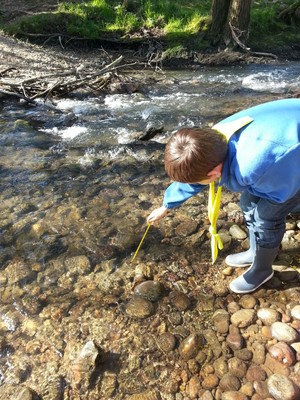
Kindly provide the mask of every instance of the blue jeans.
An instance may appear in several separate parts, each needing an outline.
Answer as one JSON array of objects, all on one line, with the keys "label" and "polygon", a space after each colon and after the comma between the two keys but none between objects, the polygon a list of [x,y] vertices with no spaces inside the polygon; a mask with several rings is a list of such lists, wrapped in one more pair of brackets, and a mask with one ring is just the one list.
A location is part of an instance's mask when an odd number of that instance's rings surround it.
[{"label": "blue jeans", "polygon": [[255,196],[246,191],[242,193],[240,200],[240,205],[243,212],[245,221],[248,229],[253,231],[256,239],[256,243],[261,247],[268,248],[275,248],[279,246],[285,232],[285,221],[288,214],[294,211],[295,212],[300,211],[300,189],[295,196],[283,203],[278,203]]}]

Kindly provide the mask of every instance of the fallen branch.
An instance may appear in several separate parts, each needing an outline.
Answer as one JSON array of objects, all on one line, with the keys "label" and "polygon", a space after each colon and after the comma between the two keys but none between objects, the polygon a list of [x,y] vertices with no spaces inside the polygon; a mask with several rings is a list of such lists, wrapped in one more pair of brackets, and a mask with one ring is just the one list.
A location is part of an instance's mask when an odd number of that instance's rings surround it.
[{"label": "fallen branch", "polygon": [[276,59],[278,59],[279,58],[275,55],[271,53],[257,52],[252,51],[251,49],[245,46],[245,44],[240,41],[238,36],[237,36],[236,32],[242,33],[244,32],[239,31],[237,28],[233,27],[231,23],[229,23],[229,26],[231,31],[232,37],[234,41],[241,49],[247,53],[255,56],[264,57],[270,57]]},{"label": "fallen branch", "polygon": [[[120,65],[120,64],[124,56],[120,56],[109,64],[104,66],[99,69],[92,69],[91,66],[81,66],[77,68],[73,68],[66,71],[60,70],[46,74],[20,79],[20,77],[15,78],[10,75],[10,77],[0,79],[0,93],[17,97],[33,104],[36,98],[41,98],[45,101],[49,98],[50,94],[54,96],[59,96],[66,95],[77,89],[81,88],[92,89],[94,91],[102,89],[110,82],[114,75],[114,72],[119,68],[125,67],[135,64]],[[3,73],[7,71],[6,69]]]}]

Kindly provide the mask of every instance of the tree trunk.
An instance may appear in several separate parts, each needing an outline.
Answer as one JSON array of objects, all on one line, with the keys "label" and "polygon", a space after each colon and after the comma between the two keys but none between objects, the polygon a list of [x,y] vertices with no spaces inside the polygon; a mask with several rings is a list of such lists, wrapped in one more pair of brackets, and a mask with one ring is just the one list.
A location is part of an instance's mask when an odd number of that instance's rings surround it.
[{"label": "tree trunk", "polygon": [[241,45],[238,42],[242,44],[246,43],[249,35],[250,14],[251,4],[251,0],[231,0],[231,3],[227,21],[225,26],[223,38],[224,42],[227,46],[231,43],[237,44]]},{"label": "tree trunk", "polygon": [[212,17],[211,25],[208,36],[213,45],[219,44],[228,46],[230,45],[243,47],[248,38],[249,32],[251,1],[252,0],[213,0],[211,13]]},{"label": "tree trunk", "polygon": [[212,20],[211,25],[208,36],[209,38],[212,42],[212,44],[215,44],[219,42],[224,30],[224,27],[226,23],[227,19],[231,0],[213,0],[211,12],[211,16]]}]

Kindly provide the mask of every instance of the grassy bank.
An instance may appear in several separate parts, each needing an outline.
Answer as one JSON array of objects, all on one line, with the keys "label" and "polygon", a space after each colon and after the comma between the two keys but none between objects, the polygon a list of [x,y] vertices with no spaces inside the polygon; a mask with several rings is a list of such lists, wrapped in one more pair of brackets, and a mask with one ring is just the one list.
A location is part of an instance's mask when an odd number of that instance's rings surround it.
[{"label": "grassy bank", "polygon": [[[88,0],[82,3],[75,0],[71,2],[61,2],[55,11],[38,13],[34,15],[27,15],[8,23],[2,22],[2,29],[8,34],[26,37],[37,38],[39,34],[50,35],[62,35],[85,39],[114,41],[120,43],[132,43],[150,38],[158,39],[164,44],[164,48],[185,48],[189,50],[199,50],[210,45],[205,40],[205,34],[209,28],[211,1],[207,0],[183,0],[177,5],[171,0],[125,0],[121,1],[113,0]],[[254,1],[251,10],[251,20],[250,35],[248,45],[265,48],[300,42],[300,30],[293,18],[288,16],[280,18],[283,7],[295,3],[295,0],[282,2],[267,0]]]}]

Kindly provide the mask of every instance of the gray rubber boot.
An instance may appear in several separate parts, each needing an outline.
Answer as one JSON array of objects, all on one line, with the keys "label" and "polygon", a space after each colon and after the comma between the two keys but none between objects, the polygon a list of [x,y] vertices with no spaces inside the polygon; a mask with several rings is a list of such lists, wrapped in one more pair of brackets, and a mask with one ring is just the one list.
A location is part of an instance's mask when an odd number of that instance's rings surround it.
[{"label": "gray rubber boot", "polygon": [[246,267],[251,265],[254,259],[256,247],[256,243],[255,236],[253,230],[249,230],[249,240],[250,246],[248,250],[246,251],[226,256],[225,262],[228,266],[235,267]]},{"label": "gray rubber boot", "polygon": [[250,268],[248,268],[246,272],[231,282],[229,286],[231,290],[236,293],[249,293],[254,291],[263,284],[273,277],[274,272],[272,268],[272,264],[275,259],[278,252],[278,247],[274,248],[264,248],[257,246],[255,258],[253,263]]}]

